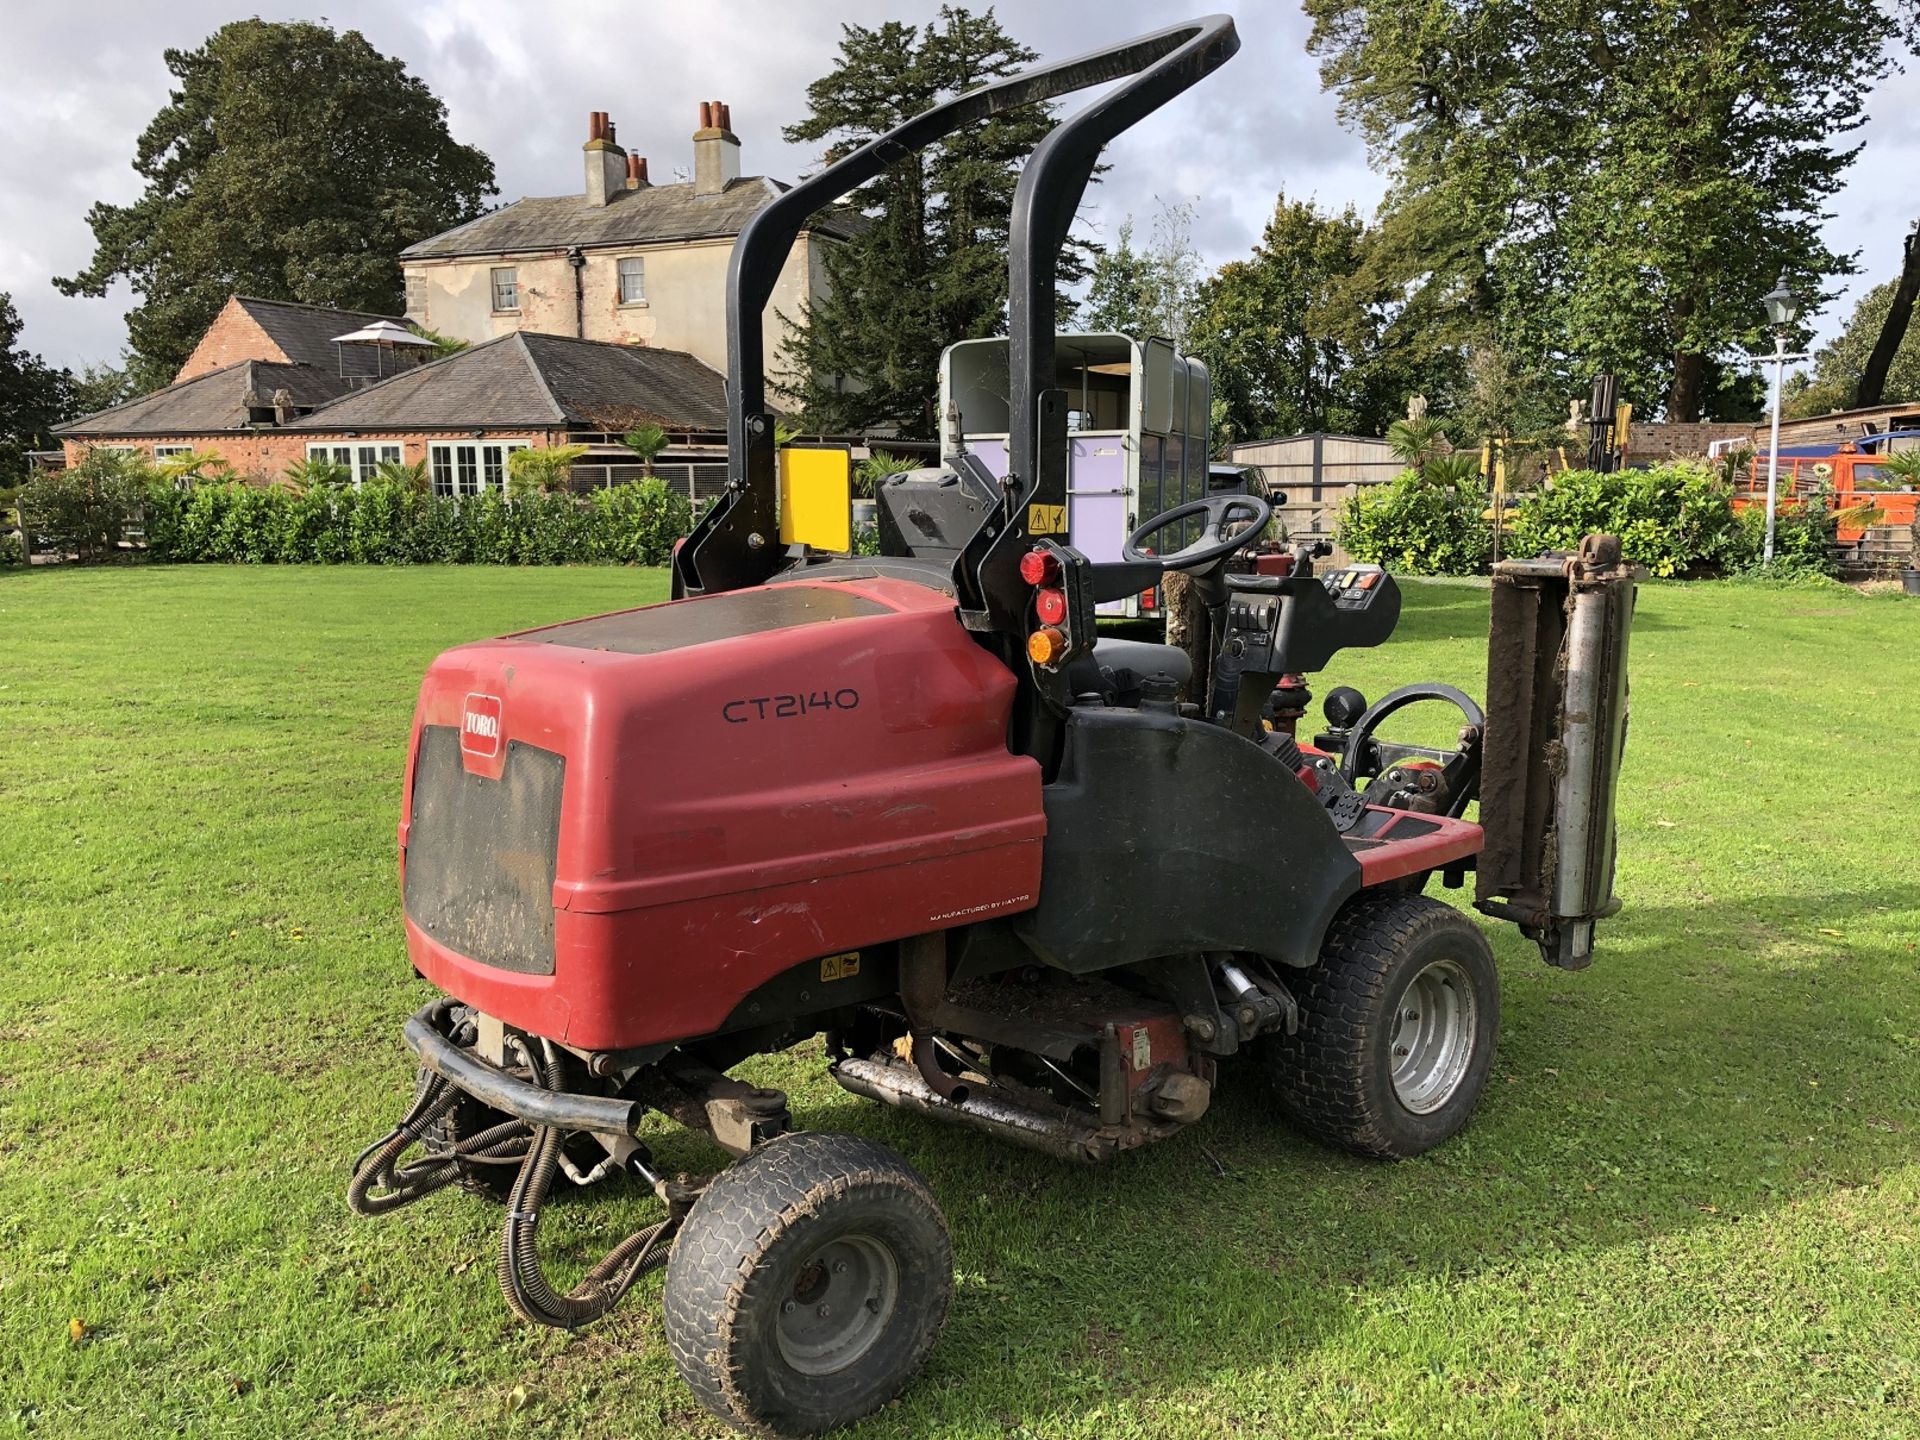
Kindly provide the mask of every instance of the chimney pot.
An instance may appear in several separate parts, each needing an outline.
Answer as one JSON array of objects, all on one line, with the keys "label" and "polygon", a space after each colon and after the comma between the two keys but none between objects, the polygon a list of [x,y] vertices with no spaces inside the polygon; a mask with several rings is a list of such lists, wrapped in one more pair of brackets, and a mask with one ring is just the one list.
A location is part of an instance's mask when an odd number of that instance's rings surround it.
[{"label": "chimney pot", "polygon": [[648,169],[648,161],[646,157],[637,157],[635,174],[642,187],[650,184]]},{"label": "chimney pot", "polygon": [[701,127],[694,136],[694,195],[701,196],[720,194],[740,175],[740,141],[731,133],[729,107],[720,101],[702,101],[701,106]]},{"label": "chimney pot", "polygon": [[617,135],[615,123],[609,120],[605,129],[605,137],[609,144],[613,145],[617,144]]},{"label": "chimney pot", "polygon": [[730,105],[723,102],[718,104],[718,127],[723,130],[731,132],[730,115]]}]

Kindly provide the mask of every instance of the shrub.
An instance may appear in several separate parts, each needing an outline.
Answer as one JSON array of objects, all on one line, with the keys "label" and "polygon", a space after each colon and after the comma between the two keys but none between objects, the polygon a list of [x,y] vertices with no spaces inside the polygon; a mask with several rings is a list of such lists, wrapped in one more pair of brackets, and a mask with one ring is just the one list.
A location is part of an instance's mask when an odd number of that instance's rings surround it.
[{"label": "shrub", "polygon": [[1476,489],[1408,470],[1386,485],[1373,487],[1349,498],[1342,506],[1339,525],[1340,544],[1356,559],[1411,574],[1470,574],[1484,570],[1491,551],[1491,530],[1484,516],[1486,498]]},{"label": "shrub", "polygon": [[404,475],[390,480],[375,476],[356,489],[311,488],[300,492],[278,485],[203,484],[184,491],[160,479],[150,482],[145,495],[150,556],[174,562],[411,564],[416,563],[480,563],[543,565],[597,561],[653,565],[666,562],[674,542],[692,528],[691,506],[660,479],[597,490],[586,502],[566,493],[531,492],[509,499],[495,492],[457,498],[420,493]]},{"label": "shrub", "polygon": [[675,541],[690,532],[694,521],[691,503],[658,478],[596,490],[590,501],[594,514],[595,558],[621,563],[651,565],[666,563]]},{"label": "shrub", "polygon": [[1765,564],[1765,511],[1763,505],[1751,505],[1736,514],[1737,536],[1732,568],[1745,573],[1770,574],[1779,579],[1795,575],[1831,576],[1837,573],[1834,547],[1838,521],[1829,506],[1829,494],[1824,490],[1797,500],[1787,497],[1776,506],[1774,562],[1770,567]]},{"label": "shrub", "polygon": [[22,524],[29,537],[47,540],[60,555],[72,551],[83,562],[115,553],[137,510],[152,476],[151,467],[135,455],[94,448],[75,467],[36,475],[18,493]]},{"label": "shrub", "polygon": [[1549,486],[1522,496],[1510,517],[1509,553],[1521,555],[1574,550],[1587,533],[1604,532],[1619,536],[1625,557],[1663,578],[1700,570],[1726,570],[1744,560],[1748,552],[1741,524],[1732,508],[1730,487],[1702,464],[1680,461],[1647,469],[1611,472],[1571,471],[1555,477]]}]

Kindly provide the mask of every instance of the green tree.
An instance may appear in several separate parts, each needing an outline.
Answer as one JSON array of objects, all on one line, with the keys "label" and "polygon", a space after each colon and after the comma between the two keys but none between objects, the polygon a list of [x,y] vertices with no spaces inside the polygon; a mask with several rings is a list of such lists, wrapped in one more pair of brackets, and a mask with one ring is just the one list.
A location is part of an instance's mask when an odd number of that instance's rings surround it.
[{"label": "green tree", "polygon": [[[1669,419],[1697,420],[1715,392],[1714,361],[1761,341],[1760,300],[1783,266],[1803,290],[1853,267],[1825,244],[1820,213],[1857,151],[1841,139],[1862,121],[1864,98],[1893,65],[1892,49],[1920,32],[1915,6],[1884,9],[1872,0],[1806,6],[1791,0],[1701,0],[1609,7],[1564,0],[1305,0],[1323,79],[1394,181],[1382,210],[1376,281],[1407,288],[1411,304],[1445,315],[1460,341],[1499,345],[1515,368],[1577,394],[1594,369],[1614,369],[1644,411],[1661,402]],[[1834,83],[1836,57],[1845,57],[1846,84]],[[1739,404],[1745,385],[1718,392]]]},{"label": "green tree", "polygon": [[127,205],[96,203],[87,215],[97,248],[85,270],[54,282],[66,294],[99,296],[123,278],[141,299],[127,319],[137,378],[144,387],[167,383],[230,293],[397,314],[404,304],[397,254],[407,245],[474,217],[494,188],[493,164],[482,152],[452,140],[443,104],[400,61],[381,55],[358,33],[305,22],[275,23],[255,18],[226,24],[197,49],[164,52],[178,86],[138,139],[133,164],[147,186]]},{"label": "green tree", "polygon": [[1324,214],[1310,202],[1281,197],[1251,257],[1226,264],[1199,287],[1188,345],[1211,368],[1219,439],[1236,439],[1319,430],[1379,433],[1403,408],[1406,395],[1421,386],[1389,344],[1393,320],[1380,296],[1368,293],[1360,275],[1364,225],[1351,206],[1339,214]]},{"label": "green tree", "polygon": [[1138,338],[1157,335],[1171,340],[1183,351],[1190,342],[1193,316],[1201,282],[1201,262],[1191,240],[1194,205],[1161,203],[1150,245],[1141,251],[1133,248],[1134,220],[1129,215],[1118,228],[1116,246],[1094,257],[1081,326],[1092,332],[1112,331]]},{"label": "green tree", "polygon": [[102,362],[85,365],[70,381],[69,410],[71,417],[90,414],[120,405],[136,398],[141,392],[129,370],[130,358],[124,355],[119,366]]},{"label": "green tree", "polygon": [[20,344],[22,323],[9,294],[0,291],[0,488],[18,484],[27,472],[26,452],[52,447],[51,427],[66,417],[71,407],[70,376],[66,371],[52,366]]},{"label": "green tree", "polygon": [[[1047,107],[1027,106],[998,115],[895,163],[849,199],[869,220],[851,240],[822,249],[831,292],[789,330],[782,383],[797,393],[809,430],[842,432],[890,422],[920,438],[934,435],[938,356],[952,342],[1002,333],[1007,299],[1006,244],[1019,163],[1054,124]],[[783,132],[790,143],[824,142],[824,158],[830,162],[949,97],[1018,70],[1037,57],[1005,31],[993,14],[943,4],[938,19],[921,28],[891,20],[873,28],[845,23],[836,66],[808,89],[809,116]],[[1085,249],[1076,244],[1061,258],[1060,283],[1071,286],[1085,275]]]},{"label": "green tree", "polygon": [[1153,265],[1149,254],[1133,245],[1134,221],[1130,215],[1119,225],[1114,242],[1092,264],[1088,293],[1082,310],[1081,321],[1089,332],[1113,332],[1138,337],[1147,331],[1144,318],[1153,281]]},{"label": "green tree", "polygon": [[[1797,419],[1851,407],[1874,347],[1881,336],[1896,295],[1897,281],[1891,280],[1867,290],[1857,302],[1841,333],[1813,354],[1811,377],[1797,373],[1786,382],[1782,411]],[[1882,395],[1887,404],[1920,399],[1920,328],[1909,328],[1889,362]]]},{"label": "green tree", "polygon": [[1883,403],[1889,371],[1909,332],[1916,300],[1920,300],[1920,226],[1904,236],[1902,269],[1894,287],[1881,331],[1868,357],[1853,398],[1854,408],[1869,408]]}]

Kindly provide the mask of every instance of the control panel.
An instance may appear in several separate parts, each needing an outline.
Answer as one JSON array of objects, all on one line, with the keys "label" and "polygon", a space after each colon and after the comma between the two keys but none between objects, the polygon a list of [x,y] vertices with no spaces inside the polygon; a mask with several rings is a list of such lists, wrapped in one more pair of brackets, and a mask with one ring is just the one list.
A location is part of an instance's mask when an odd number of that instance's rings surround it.
[{"label": "control panel", "polygon": [[1321,582],[1338,608],[1344,611],[1356,611],[1369,609],[1384,591],[1385,572],[1377,565],[1352,565],[1321,577]]},{"label": "control panel", "polygon": [[1376,565],[1350,564],[1322,576],[1229,574],[1226,579],[1229,590],[1226,652],[1242,672],[1271,674],[1310,673],[1322,669],[1341,648],[1377,646],[1391,634],[1400,613],[1401,596],[1393,577]]}]

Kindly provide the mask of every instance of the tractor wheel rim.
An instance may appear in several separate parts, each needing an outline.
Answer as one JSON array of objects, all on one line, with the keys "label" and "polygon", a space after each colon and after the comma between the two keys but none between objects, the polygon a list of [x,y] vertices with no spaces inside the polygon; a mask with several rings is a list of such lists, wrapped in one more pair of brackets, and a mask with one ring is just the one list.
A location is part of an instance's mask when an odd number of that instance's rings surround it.
[{"label": "tractor wheel rim", "polygon": [[1410,1112],[1424,1115],[1442,1107],[1457,1092],[1472,1059],[1476,1013],[1472,986],[1464,968],[1454,960],[1442,959],[1429,964],[1412,978],[1395,1007],[1391,1041],[1392,1083],[1397,1100]]},{"label": "tractor wheel rim", "polygon": [[828,1243],[806,1256],[780,1306],[776,1338],[784,1361],[800,1373],[818,1376],[843,1371],[864,1356],[885,1332],[897,1303],[899,1288],[898,1266],[891,1248],[871,1235],[846,1235]]}]

